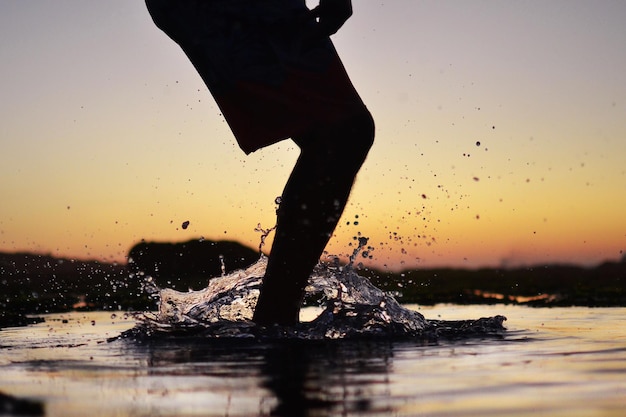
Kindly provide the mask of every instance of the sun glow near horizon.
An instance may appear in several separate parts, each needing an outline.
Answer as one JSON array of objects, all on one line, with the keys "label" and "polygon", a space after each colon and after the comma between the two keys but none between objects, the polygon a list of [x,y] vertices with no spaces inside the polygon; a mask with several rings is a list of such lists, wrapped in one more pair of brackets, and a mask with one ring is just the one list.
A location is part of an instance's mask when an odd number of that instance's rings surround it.
[{"label": "sun glow near horizon", "polygon": [[[354,235],[368,236],[372,258],[365,263],[397,270],[405,267],[530,265],[550,263],[592,264],[621,258],[626,247],[626,169],[622,160],[626,152],[626,53],[624,49],[626,4],[553,2],[499,3],[416,2],[399,0],[389,4],[355,3],[355,14],[334,40],[354,83],[375,117],[378,135],[327,253],[350,256]],[[290,140],[246,156],[240,151],[211,96],[179,48],[153,26],[142,2],[113,1],[102,3],[67,0],[54,6],[27,2],[0,3],[2,121],[0,251],[33,251],[69,257],[124,261],[129,248],[139,241],[183,241],[200,238],[237,240],[255,249],[259,243],[258,223],[267,229],[275,224],[275,197],[279,195],[298,154]]]}]

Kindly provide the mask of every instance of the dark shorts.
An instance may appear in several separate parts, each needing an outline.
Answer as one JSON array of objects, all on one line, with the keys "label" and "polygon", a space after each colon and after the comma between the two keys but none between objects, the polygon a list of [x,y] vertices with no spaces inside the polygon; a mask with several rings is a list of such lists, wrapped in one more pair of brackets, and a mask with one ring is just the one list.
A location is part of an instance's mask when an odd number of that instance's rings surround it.
[{"label": "dark shorts", "polygon": [[145,0],[149,11],[156,25],[181,46],[210,90],[243,151],[248,153],[290,137],[298,137],[322,125],[331,125],[364,111],[365,107],[350,81],[330,39],[315,35],[316,24],[303,0]]}]

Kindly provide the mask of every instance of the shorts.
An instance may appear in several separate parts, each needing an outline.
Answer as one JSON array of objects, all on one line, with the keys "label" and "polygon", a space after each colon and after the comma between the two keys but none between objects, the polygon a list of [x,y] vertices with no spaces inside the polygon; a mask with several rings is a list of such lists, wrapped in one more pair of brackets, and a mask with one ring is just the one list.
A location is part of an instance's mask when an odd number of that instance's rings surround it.
[{"label": "shorts", "polygon": [[353,86],[329,37],[316,35],[316,22],[302,0],[145,0],[149,11],[156,25],[180,46],[193,64],[212,94],[243,151],[249,153],[284,139],[303,135],[321,125],[339,123],[346,118],[367,110]]}]

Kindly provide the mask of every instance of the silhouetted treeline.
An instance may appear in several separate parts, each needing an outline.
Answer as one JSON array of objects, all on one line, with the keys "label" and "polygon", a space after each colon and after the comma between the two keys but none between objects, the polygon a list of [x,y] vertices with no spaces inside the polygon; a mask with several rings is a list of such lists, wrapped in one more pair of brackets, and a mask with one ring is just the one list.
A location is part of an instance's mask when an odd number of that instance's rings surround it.
[{"label": "silhouetted treeline", "polygon": [[[235,242],[223,241],[219,242],[196,240],[177,244],[140,242],[130,250],[128,265],[54,258],[50,256],[23,253],[11,254],[0,254],[0,326],[27,322],[24,315],[66,311],[78,309],[119,310],[147,310],[156,308],[156,302],[142,286],[146,275],[152,276],[158,286],[174,288],[182,291],[204,288],[211,277],[221,276],[223,267],[228,272],[248,266],[259,258],[259,252]],[[542,306],[626,306],[626,260],[621,262],[608,262],[592,268],[556,265],[526,268],[465,270],[461,269],[419,269],[395,273],[369,269],[360,270],[359,274],[370,278],[375,285],[398,296],[401,302],[428,305],[439,303],[503,303]]]},{"label": "silhouetted treeline", "polygon": [[378,271],[362,271],[361,275],[368,276],[375,285],[382,289],[398,293],[400,302],[430,305],[440,303],[471,304],[482,303],[495,303],[522,304],[538,306],[626,306],[626,262],[607,262],[595,267],[584,267],[561,265],[500,269],[496,268],[489,268],[473,270],[461,269],[434,269],[410,270],[399,273],[382,273]]},{"label": "silhouetted treeline", "polygon": [[31,320],[26,318],[27,314],[41,314],[83,309],[100,310],[147,310],[156,308],[156,301],[144,288],[144,278],[149,275],[160,288],[168,287],[184,291],[206,287],[209,278],[222,275],[222,267],[228,272],[248,266],[258,260],[260,253],[236,242],[224,241],[194,240],[181,243],[156,243],[140,242],[129,251],[129,264],[118,264],[57,258],[47,255],[24,253],[0,253],[0,326],[27,324]]},{"label": "silhouetted treeline", "polygon": [[206,287],[209,278],[219,276],[225,271],[231,271],[244,268],[258,260],[260,256],[259,252],[233,241],[192,240],[181,243],[141,242],[129,250],[128,261],[128,269],[132,273],[152,276],[159,287],[168,287],[183,291],[190,289],[198,290]]},{"label": "silhouetted treeline", "polygon": [[57,258],[51,256],[25,253],[0,254],[0,328],[3,317],[66,311],[74,309],[118,309],[119,304],[126,308],[134,308],[143,309],[153,303],[140,291],[141,284],[130,279],[125,265],[104,263],[96,261],[85,261]]}]

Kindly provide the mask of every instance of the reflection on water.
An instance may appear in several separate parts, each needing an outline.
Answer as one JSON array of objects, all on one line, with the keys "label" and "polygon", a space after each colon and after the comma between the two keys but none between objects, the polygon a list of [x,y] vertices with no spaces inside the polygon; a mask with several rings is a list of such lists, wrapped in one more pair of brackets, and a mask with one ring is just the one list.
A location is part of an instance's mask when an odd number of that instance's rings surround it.
[{"label": "reflection on water", "polygon": [[500,338],[468,338],[427,343],[422,341],[340,341],[220,342],[191,337],[176,337],[143,343],[126,340],[106,341],[135,325],[131,317],[113,316],[109,313],[76,313],[46,316],[46,322],[24,328],[7,329],[0,332],[0,392],[17,397],[43,400],[47,416],[254,416],[259,415],[304,416],[329,415],[358,416],[455,416],[480,415],[621,416],[626,396],[626,331],[622,324],[625,308],[586,309],[580,308],[534,309],[510,306],[439,306],[419,309],[427,318],[448,320],[505,314],[509,331]]},{"label": "reflection on water", "polygon": [[[148,374],[154,377],[170,378],[189,373],[202,376],[208,384],[204,387],[194,387],[203,391],[210,390],[211,394],[222,393],[221,397],[211,400],[214,405],[221,404],[222,415],[270,415],[293,416],[314,414],[315,410],[340,413],[370,411],[391,411],[385,399],[389,397],[389,377],[392,354],[392,343],[362,342],[328,343],[293,341],[262,345],[234,346],[230,343],[208,347],[198,340],[179,340],[148,346],[135,347],[136,353],[149,358]],[[174,382],[179,390],[181,380]],[[193,385],[187,390],[194,391]]]}]

